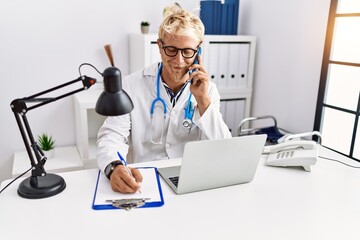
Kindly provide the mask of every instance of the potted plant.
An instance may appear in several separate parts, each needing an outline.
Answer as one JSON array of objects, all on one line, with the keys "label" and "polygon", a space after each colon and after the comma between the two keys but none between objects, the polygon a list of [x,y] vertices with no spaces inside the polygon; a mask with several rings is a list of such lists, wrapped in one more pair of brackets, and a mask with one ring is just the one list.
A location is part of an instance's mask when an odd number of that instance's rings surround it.
[{"label": "potted plant", "polygon": [[150,22],[146,21],[142,21],[141,24],[141,31],[143,34],[147,34],[149,32]]},{"label": "potted plant", "polygon": [[52,158],[54,157],[55,149],[55,141],[52,136],[46,133],[44,133],[38,136],[38,141],[39,147],[43,150],[45,154],[48,158]]}]

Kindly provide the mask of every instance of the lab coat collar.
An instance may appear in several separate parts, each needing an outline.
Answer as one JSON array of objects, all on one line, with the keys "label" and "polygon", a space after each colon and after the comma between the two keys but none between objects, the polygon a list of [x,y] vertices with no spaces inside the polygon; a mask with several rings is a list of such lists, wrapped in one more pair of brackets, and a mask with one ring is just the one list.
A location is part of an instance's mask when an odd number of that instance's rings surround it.
[{"label": "lab coat collar", "polygon": [[159,66],[158,68],[159,63],[155,63],[153,64],[147,68],[144,69],[143,74],[144,78],[146,76],[151,77],[155,77],[155,79],[158,72],[158,70]]},{"label": "lab coat collar", "polygon": [[[143,70],[143,77],[146,79],[148,79],[148,83],[154,98],[156,97],[156,80],[158,72],[159,66],[160,63],[155,63],[151,65]],[[160,91],[161,97],[163,97],[162,95],[164,95]],[[160,88],[161,90],[161,87]]]}]

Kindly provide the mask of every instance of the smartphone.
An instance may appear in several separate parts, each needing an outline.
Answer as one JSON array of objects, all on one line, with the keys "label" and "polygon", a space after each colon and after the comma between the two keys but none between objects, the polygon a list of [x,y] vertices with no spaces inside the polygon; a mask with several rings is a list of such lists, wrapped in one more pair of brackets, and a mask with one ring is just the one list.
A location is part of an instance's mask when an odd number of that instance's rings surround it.
[{"label": "smartphone", "polygon": [[[198,64],[198,56],[201,55],[202,49],[202,47],[199,47],[199,48],[194,61],[193,64]],[[189,71],[189,75],[190,74],[197,69],[193,69]]]}]

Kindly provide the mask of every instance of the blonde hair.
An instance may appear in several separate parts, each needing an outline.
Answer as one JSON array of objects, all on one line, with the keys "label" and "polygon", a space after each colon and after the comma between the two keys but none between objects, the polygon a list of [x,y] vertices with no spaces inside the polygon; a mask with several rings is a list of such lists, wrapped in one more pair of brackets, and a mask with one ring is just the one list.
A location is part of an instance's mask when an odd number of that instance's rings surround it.
[{"label": "blonde hair", "polygon": [[166,34],[172,34],[197,37],[200,43],[203,40],[205,28],[200,18],[192,13],[178,7],[174,12],[169,14],[165,17],[160,25],[158,35],[159,39],[163,39]]}]

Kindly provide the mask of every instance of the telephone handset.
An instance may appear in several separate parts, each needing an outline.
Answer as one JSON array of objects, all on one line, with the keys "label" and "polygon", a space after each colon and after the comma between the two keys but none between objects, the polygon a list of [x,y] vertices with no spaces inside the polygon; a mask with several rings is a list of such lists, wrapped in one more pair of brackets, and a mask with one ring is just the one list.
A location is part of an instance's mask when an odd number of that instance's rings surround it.
[{"label": "telephone handset", "polygon": [[306,171],[311,172],[310,166],[316,164],[318,157],[318,150],[317,143],[313,141],[305,140],[291,140],[293,141],[288,141],[269,147],[268,152],[269,150],[269,155],[267,159],[266,164],[272,166],[280,166],[284,167],[291,166],[302,166]]}]

